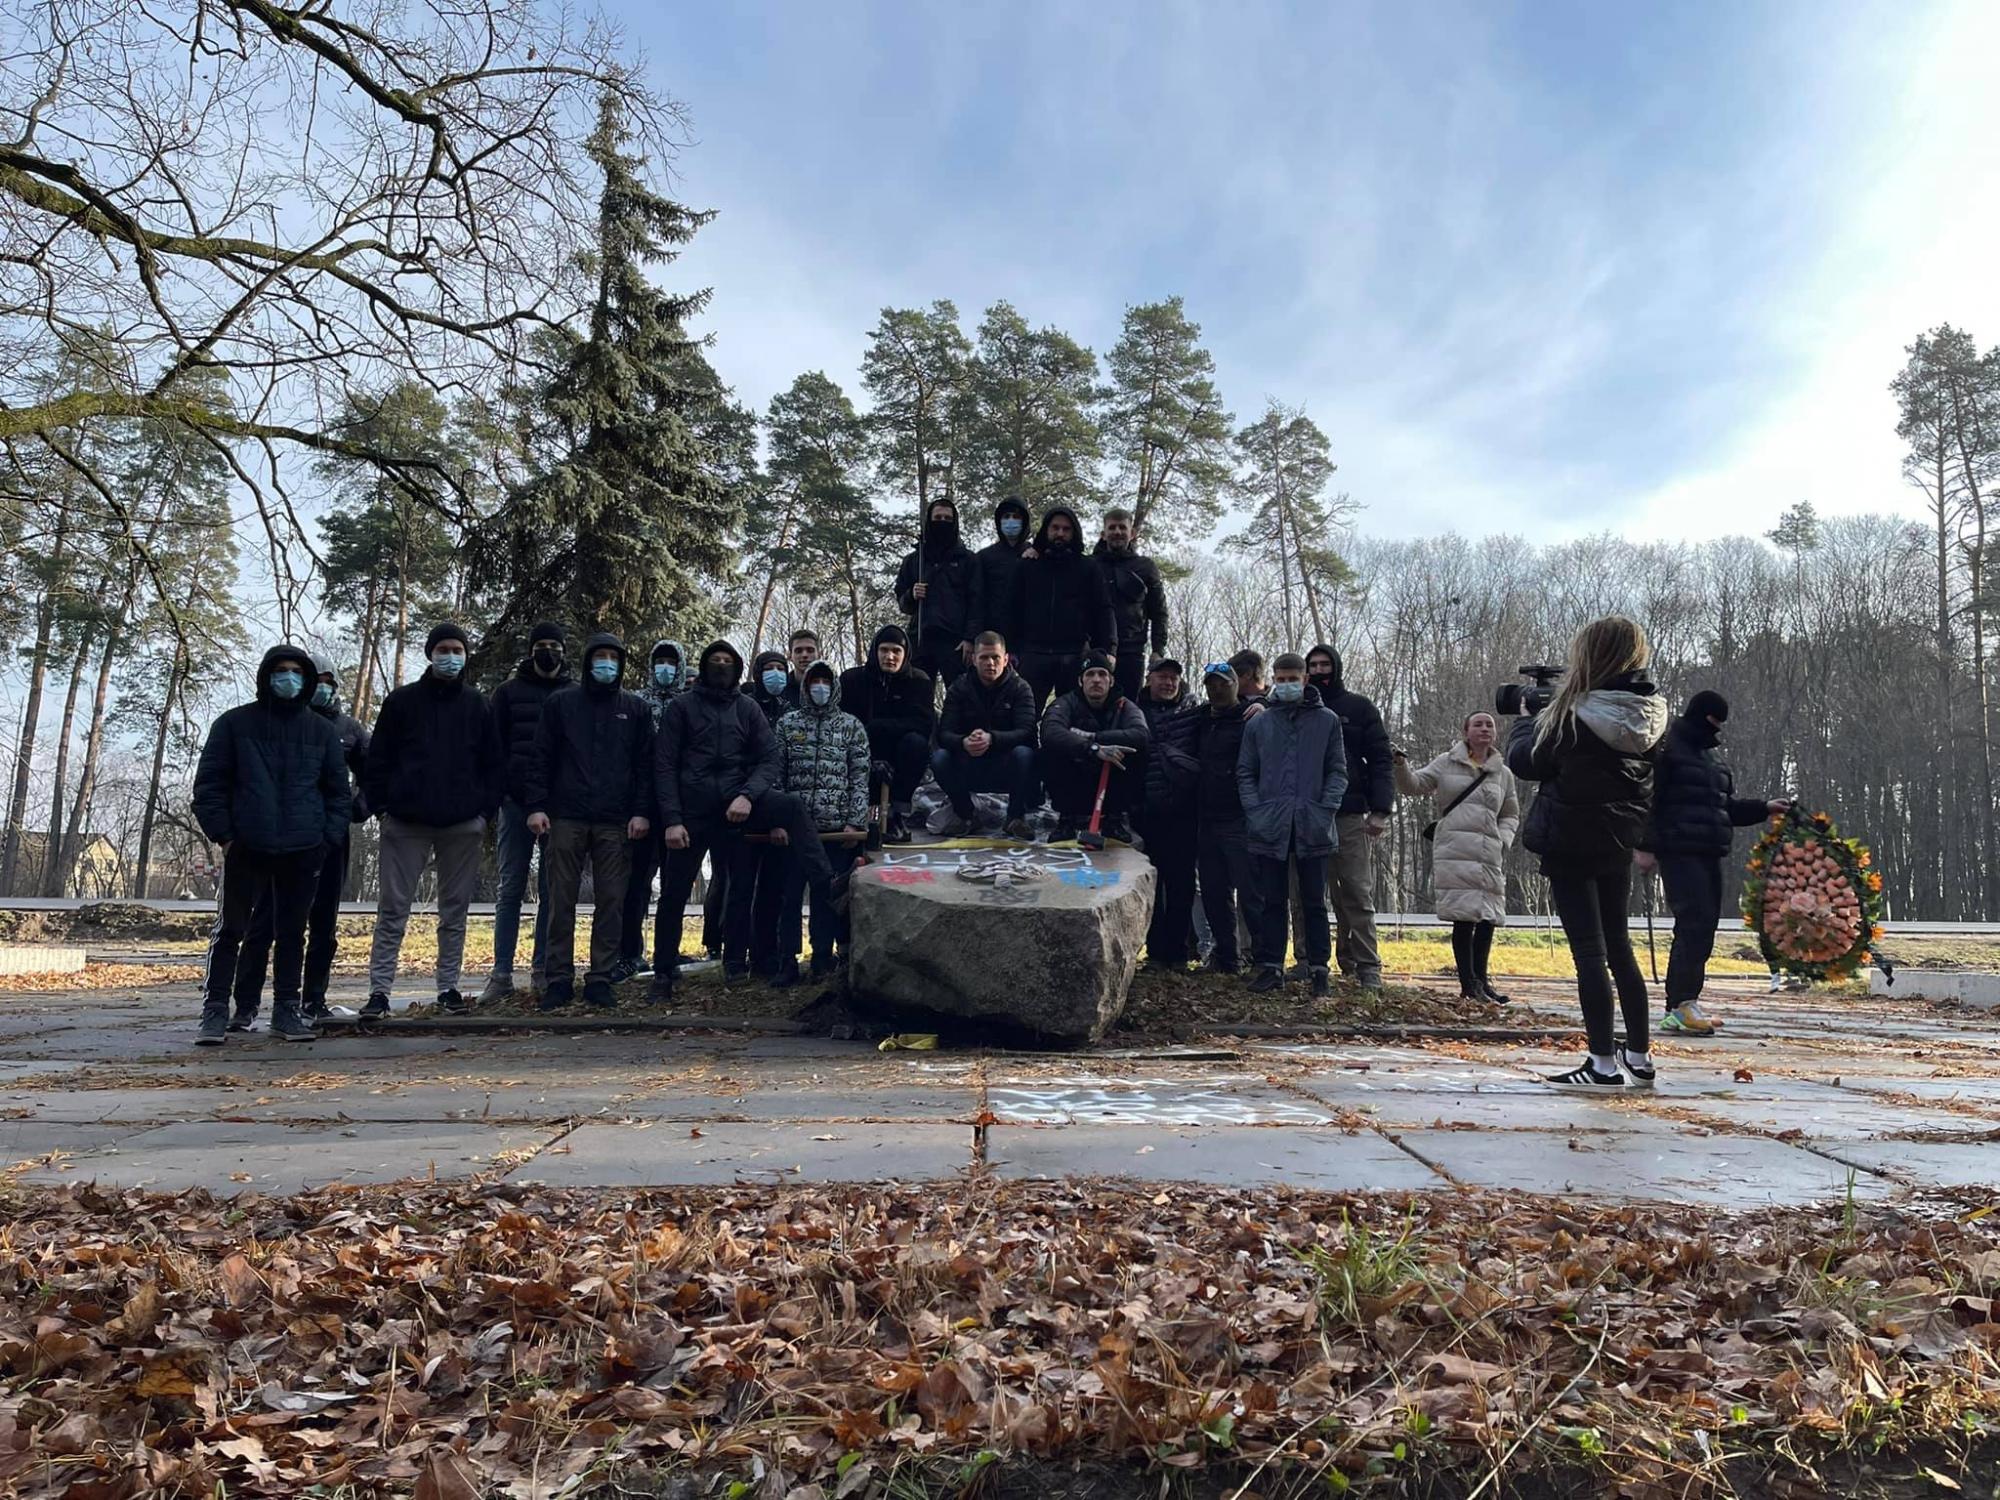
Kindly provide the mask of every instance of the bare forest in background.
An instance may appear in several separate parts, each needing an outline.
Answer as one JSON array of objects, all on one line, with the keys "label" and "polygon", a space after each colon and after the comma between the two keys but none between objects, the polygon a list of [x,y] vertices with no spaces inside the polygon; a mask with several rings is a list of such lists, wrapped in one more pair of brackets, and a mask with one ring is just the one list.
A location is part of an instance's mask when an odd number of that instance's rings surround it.
[{"label": "bare forest in background", "polygon": [[[378,0],[297,11],[257,0],[177,0],[136,13],[110,0],[0,0],[11,47],[0,63],[0,263],[0,632],[8,642],[0,730],[0,894],[207,896],[213,856],[187,814],[192,767],[212,715],[242,698],[263,646],[289,637],[337,665],[346,703],[368,720],[389,687],[416,674],[429,624],[452,617],[471,627],[483,686],[509,672],[535,619],[694,644],[726,632],[747,652],[809,624],[844,664],[895,611],[887,587],[928,500],[951,497],[976,548],[998,498],[1135,511],[1143,544],[1169,569],[1173,652],[1192,667],[1249,644],[1267,652],[1331,641],[1413,757],[1441,751],[1520,663],[1559,658],[1578,624],[1616,609],[1646,624],[1669,695],[1715,687],[1735,705],[1724,746],[1746,794],[1798,794],[1875,847],[1892,918],[2000,917],[1988,525],[2000,472],[2000,355],[1947,325],[1922,334],[1882,377],[1894,393],[1909,489],[1875,516],[1823,519],[1799,499],[1768,534],[1703,544],[1369,537],[1365,520],[1397,500],[1342,491],[1336,446],[1313,414],[1274,401],[1241,420],[1224,402],[1200,328],[1178,297],[1132,306],[1102,352],[1000,300],[972,319],[947,300],[887,309],[858,337],[859,388],[805,371],[759,413],[739,402],[709,362],[730,329],[695,335],[707,293],[672,285],[674,255],[708,220],[667,193],[686,125],[615,32],[562,12]],[[1383,907],[1421,911],[1429,901],[1420,807],[1398,816],[1382,861]],[[1531,861],[1515,856],[1515,909],[1540,905]],[[372,888],[371,831],[359,831],[354,894]]]}]

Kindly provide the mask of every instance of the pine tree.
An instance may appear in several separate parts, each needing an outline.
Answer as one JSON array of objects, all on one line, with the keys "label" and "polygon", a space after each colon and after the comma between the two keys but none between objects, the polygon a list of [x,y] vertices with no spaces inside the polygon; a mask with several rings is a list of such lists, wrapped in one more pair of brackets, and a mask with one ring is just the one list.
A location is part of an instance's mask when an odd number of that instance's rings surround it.
[{"label": "pine tree", "polygon": [[955,499],[970,347],[961,330],[955,304],[939,299],[928,309],[884,309],[862,357],[863,384],[874,404],[869,419],[877,452],[877,477],[884,489],[911,500],[906,512],[912,537],[934,498]]},{"label": "pine tree", "polygon": [[1111,451],[1123,467],[1116,493],[1133,512],[1135,529],[1143,534],[1148,524],[1171,525],[1191,539],[1206,536],[1222,513],[1231,482],[1230,433],[1233,420],[1214,385],[1214,359],[1200,344],[1200,327],[1187,319],[1181,297],[1128,308],[1120,338],[1109,354],[1104,424]]},{"label": "pine tree", "polygon": [[648,280],[647,267],[670,262],[710,217],[659,194],[643,180],[644,159],[626,153],[629,138],[617,94],[606,91],[587,155],[603,174],[596,250],[589,267],[598,289],[587,334],[563,333],[556,373],[532,397],[531,471],[486,529],[479,550],[508,599],[480,646],[482,661],[516,654],[536,619],[564,618],[585,631],[611,630],[633,640],[668,630],[692,640],[720,624],[718,584],[732,569],[731,534],[741,519],[744,491],[714,449],[718,430],[742,424],[729,416],[726,391],[686,326],[709,295],[668,293]]},{"label": "pine tree", "polygon": [[[1237,483],[1254,508],[1243,531],[1226,539],[1226,547],[1260,556],[1276,568],[1287,648],[1300,649],[1300,624],[1310,618],[1315,640],[1326,640],[1329,596],[1352,587],[1353,575],[1336,548],[1335,530],[1356,509],[1344,493],[1328,498],[1325,493],[1335,470],[1327,437],[1306,415],[1272,402],[1262,418],[1238,432],[1234,442],[1247,467]],[[1295,596],[1305,605],[1303,618],[1296,609]]]},{"label": "pine tree", "polygon": [[1000,301],[985,313],[969,368],[960,462],[962,491],[992,501],[1014,494],[1038,513],[1046,502],[1082,503],[1094,490],[1105,439],[1095,417],[1097,360],[1090,350],[1054,327],[1034,330],[1010,303]]}]

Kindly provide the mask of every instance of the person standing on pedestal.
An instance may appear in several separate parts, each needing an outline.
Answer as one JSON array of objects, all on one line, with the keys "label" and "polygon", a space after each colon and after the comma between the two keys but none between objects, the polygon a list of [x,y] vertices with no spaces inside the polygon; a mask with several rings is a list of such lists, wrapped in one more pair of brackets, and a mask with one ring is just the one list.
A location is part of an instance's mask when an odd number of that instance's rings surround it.
[{"label": "person standing on pedestal", "polygon": [[1131,700],[1139,700],[1148,657],[1148,635],[1153,660],[1165,655],[1169,612],[1162,577],[1155,561],[1138,553],[1132,513],[1120,507],[1105,512],[1101,538],[1092,555],[1102,569],[1116,624],[1116,678],[1120,694]]}]

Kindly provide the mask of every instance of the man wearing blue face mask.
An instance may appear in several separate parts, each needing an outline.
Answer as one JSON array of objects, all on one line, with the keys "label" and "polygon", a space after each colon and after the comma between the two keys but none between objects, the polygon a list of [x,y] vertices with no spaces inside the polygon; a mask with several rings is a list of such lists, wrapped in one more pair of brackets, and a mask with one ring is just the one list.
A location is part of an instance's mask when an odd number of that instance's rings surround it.
[{"label": "man wearing blue face mask", "polygon": [[756,705],[773,728],[784,715],[798,708],[801,703],[799,686],[791,673],[787,656],[780,651],[766,650],[756,655],[750,679],[742,690]]},{"label": "man wearing blue face mask", "polygon": [[542,714],[528,781],[529,829],[546,840],[550,901],[546,979],[539,1006],[546,1012],[566,1006],[574,994],[574,926],[583,865],[592,865],[595,903],[584,998],[592,1007],[609,1008],[615,1003],[612,987],[632,844],[650,836],[653,727],[649,708],[638,695],[621,689],[625,652],[617,635],[594,634],[585,646],[585,681],[552,695]]},{"label": "man wearing blue face mask", "polygon": [[380,819],[379,897],[369,970],[370,992],[363,1018],[387,1016],[405,928],[423,868],[435,856],[438,875],[437,999],[441,1011],[459,1015],[471,1009],[459,991],[467,915],[477,884],[485,831],[496,815],[506,784],[505,758],[496,726],[484,697],[464,680],[469,644],[462,626],[445,622],[433,628],[426,641],[427,670],[419,679],[396,688],[385,699],[370,742],[364,783],[371,813]]},{"label": "man wearing blue face mask", "polygon": [[347,770],[338,733],[326,718],[310,711],[311,657],[299,648],[282,645],[267,651],[257,671],[255,700],[218,717],[204,745],[193,785],[193,813],[202,831],[223,853],[223,876],[205,976],[198,1045],[219,1045],[225,1040],[239,950],[260,898],[269,893],[274,951],[272,1033],[284,1040],[311,1040],[315,1034],[300,1012],[307,916],[328,846],[345,839],[351,802]]},{"label": "man wearing blue face mask", "polygon": [[[620,928],[620,952],[611,976],[614,985],[653,971],[655,958],[647,955],[655,876],[664,865],[662,831],[656,824],[645,838],[630,844],[631,864]],[[649,709],[655,732],[669,704],[689,687],[685,647],[678,641],[664,638],[653,643],[647,678],[637,691]],[[721,925],[719,915],[716,924],[718,946]]]},{"label": "man wearing blue face mask", "polygon": [[1008,496],[996,506],[993,517],[997,539],[975,553],[967,627],[971,639],[989,631],[1009,640],[1014,623],[1012,605],[1015,575],[1033,531],[1032,515],[1018,496]]}]

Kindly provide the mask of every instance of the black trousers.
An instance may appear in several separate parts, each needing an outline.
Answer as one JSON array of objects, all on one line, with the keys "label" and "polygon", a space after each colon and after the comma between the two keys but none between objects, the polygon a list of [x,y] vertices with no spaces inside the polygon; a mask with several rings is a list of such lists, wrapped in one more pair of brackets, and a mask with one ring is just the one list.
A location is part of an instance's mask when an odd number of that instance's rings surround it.
[{"label": "black trousers", "polygon": [[232,1000],[240,951],[261,900],[270,900],[273,1010],[281,1018],[295,1015],[300,1004],[307,920],[327,851],[322,848],[283,854],[260,853],[233,843],[225,855],[217,914],[208,955],[203,997],[204,1016],[225,1013]]},{"label": "black trousers", "polygon": [[1051,697],[1072,691],[1078,684],[1081,662],[1081,652],[1059,652],[1025,651],[1015,653],[1015,665],[1034,693],[1036,711],[1038,718]]},{"label": "black trousers", "polygon": [[1254,935],[1260,930],[1262,898],[1247,848],[1245,827],[1241,820],[1218,824],[1203,818],[1197,830],[1197,866],[1201,901],[1214,946],[1209,958],[1223,968],[1238,966],[1242,957],[1238,946],[1237,911],[1241,908],[1246,929]]},{"label": "black trousers", "polygon": [[1544,872],[1576,966],[1578,990],[1591,1053],[1608,1058],[1614,1051],[1613,989],[1626,1026],[1628,1047],[1641,1052],[1649,1048],[1649,1005],[1646,984],[1632,949],[1627,921],[1632,869],[1629,857],[1612,870],[1578,870],[1544,863]]},{"label": "black trousers", "polygon": [[1723,869],[1721,857],[1666,855],[1659,858],[1659,871],[1674,922],[1672,944],[1665,980],[1665,1003],[1668,1010],[1699,997],[1704,987],[1706,965],[1712,955],[1717,936],[1723,901]]},{"label": "black trousers", "polygon": [[[630,870],[623,902],[619,957],[622,962],[636,963],[643,957],[648,927],[646,916],[654,905],[652,893],[654,878],[663,866],[664,830],[656,826],[646,837],[629,843]],[[656,951],[653,961],[658,964],[660,956]]]},{"label": "black trousers", "polygon": [[1022,744],[1004,752],[990,749],[980,757],[939,747],[931,759],[933,773],[957,815],[971,823],[975,812],[972,794],[979,791],[1007,793],[1007,818],[1024,817],[1039,804],[1036,769],[1037,753],[1033,747]]},{"label": "black trousers", "polygon": [[[886,765],[890,772],[887,782],[892,810],[906,812],[930,762],[931,748],[928,740],[922,735],[912,732],[903,735],[891,746],[885,746],[887,755],[877,754],[872,764]],[[883,782],[871,774],[870,796],[871,802],[879,795]]]},{"label": "black trousers", "polygon": [[1147,944],[1148,958],[1170,964],[1185,964],[1190,957],[1198,853],[1196,829],[1191,819],[1149,810],[1141,825],[1146,854],[1155,867],[1156,886]]},{"label": "black trousers", "polygon": [[[831,880],[827,855],[803,801],[789,794],[772,792],[757,799],[747,820],[735,825],[720,817],[688,823],[689,846],[669,851],[655,926],[656,973],[667,974],[680,966],[679,944],[687,905],[704,856],[714,850],[717,875],[728,872],[720,938],[725,965],[734,967],[748,964],[754,928],[753,904],[757,882],[756,855],[768,846],[781,872],[784,860],[802,860],[808,880]],[[787,847],[750,845],[742,835],[769,831],[784,827],[791,841]],[[775,908],[782,894],[772,900],[772,941],[775,946]],[[710,907],[716,903],[716,884],[710,883]]]},{"label": "black trousers", "polygon": [[[702,934],[702,948],[708,956],[719,956],[723,948],[730,887],[728,865],[719,857],[714,861],[705,895]],[[665,900],[666,880],[663,872],[661,883],[661,900]],[[678,933],[676,933],[676,945],[669,955],[669,963],[673,962],[672,954],[678,954]],[[657,973],[661,953],[656,944],[655,960]],[[666,858],[663,853],[663,871]]]},{"label": "black trousers", "polygon": [[[1251,855],[1261,902],[1258,922],[1253,934],[1256,962],[1262,968],[1283,968],[1289,926],[1288,915],[1293,860]],[[1326,895],[1328,856],[1296,855],[1297,896],[1303,923],[1303,950],[1297,955],[1312,971],[1324,971],[1330,966],[1332,942]]]},{"label": "black trousers", "polygon": [[1452,943],[1456,968],[1463,995],[1482,996],[1488,977],[1488,968],[1496,924],[1489,921],[1455,921],[1452,927]]},{"label": "black trousers", "polygon": [[780,960],[779,933],[781,910],[793,867],[799,864],[786,846],[752,845],[749,865],[755,885],[751,899],[752,924],[748,959],[754,972],[765,975],[775,973]]},{"label": "black trousers", "polygon": [[959,649],[960,641],[968,638],[960,634],[939,634],[926,630],[916,652],[916,665],[930,676],[939,689],[946,689],[967,667]]},{"label": "black trousers", "polygon": [[[307,935],[303,964],[302,1000],[307,1009],[324,1005],[337,948],[338,911],[349,866],[350,841],[345,839],[329,847],[318,871],[307,919]],[[269,886],[259,898],[239,950],[233,987],[233,1006],[236,1011],[249,1017],[257,1012],[273,943],[275,888]]]},{"label": "black trousers", "polygon": [[[812,882],[802,861],[793,860],[788,863],[786,890],[779,916],[778,948],[781,959],[798,959],[801,950],[802,928],[810,934],[813,962],[828,966],[834,961],[836,947],[845,948],[849,935],[847,918],[835,910],[830,882]],[[851,869],[860,853],[859,845],[851,843],[823,844],[827,854],[830,877],[835,878]],[[810,890],[810,925],[802,923],[802,910],[806,891]]]},{"label": "black trousers", "polygon": [[1142,642],[1134,645],[1120,645],[1117,652],[1114,679],[1119,692],[1128,699],[1137,702],[1145,679],[1145,666],[1147,654],[1146,645]]},{"label": "black trousers", "polygon": [[[1039,753],[1040,775],[1050,802],[1060,817],[1081,824],[1088,820],[1093,809],[1101,767],[1106,764],[1093,755],[1083,760],[1044,749]],[[1139,806],[1144,792],[1144,755],[1128,755],[1123,770],[1113,765],[1106,786],[1104,818],[1108,820],[1122,813],[1129,817]]]}]

